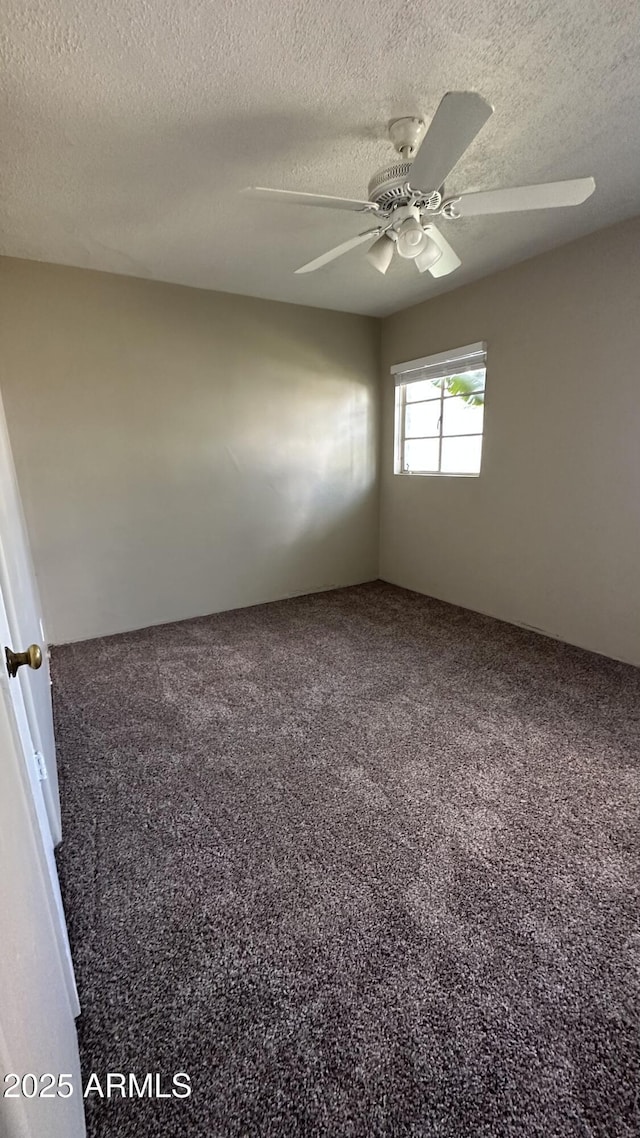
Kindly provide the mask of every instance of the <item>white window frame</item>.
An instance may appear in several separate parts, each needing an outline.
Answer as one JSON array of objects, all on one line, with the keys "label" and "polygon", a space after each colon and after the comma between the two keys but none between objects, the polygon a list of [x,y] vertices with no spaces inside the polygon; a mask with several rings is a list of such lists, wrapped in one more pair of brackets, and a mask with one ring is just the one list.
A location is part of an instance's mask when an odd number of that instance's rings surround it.
[{"label": "white window frame", "polygon": [[406,408],[408,402],[406,396],[408,385],[428,379],[444,378],[464,371],[485,370],[485,394],[486,388],[487,354],[485,341],[459,348],[395,365],[390,370],[395,384],[395,409],[394,474],[413,477],[476,478],[480,476],[481,469],[476,472],[450,472],[441,470],[443,437],[480,437],[484,444],[484,422],[482,431],[459,435],[443,436],[444,385],[440,391],[440,414],[438,435],[429,438],[438,438],[438,471],[406,471],[404,457]]}]

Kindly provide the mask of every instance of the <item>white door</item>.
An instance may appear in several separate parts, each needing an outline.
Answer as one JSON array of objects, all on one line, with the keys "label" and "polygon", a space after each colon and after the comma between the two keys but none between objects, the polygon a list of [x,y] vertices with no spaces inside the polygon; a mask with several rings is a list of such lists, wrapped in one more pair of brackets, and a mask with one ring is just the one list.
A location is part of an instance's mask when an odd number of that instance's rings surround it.
[{"label": "white door", "polygon": [[9,699],[18,735],[21,753],[34,810],[34,820],[37,826],[35,837],[41,846],[48,877],[49,895],[52,902],[56,940],[60,954],[64,978],[73,1015],[77,1016],[80,1011],[67,930],[54,853],[54,845],[42,788],[44,784],[42,759],[33,739],[18,674],[24,670],[34,670],[27,664],[20,665],[13,677],[6,656],[7,649],[12,653],[16,647],[13,643],[2,592],[0,590],[0,681],[5,699]]},{"label": "white door", "polygon": [[[0,1132],[3,1138],[85,1138],[82,1086],[74,1018],[78,1010],[53,853],[51,833],[38,778],[37,765],[22,692],[17,678],[10,678],[4,659],[0,659],[0,917]],[[5,608],[0,593],[0,641],[4,650],[9,634]]]},{"label": "white door", "polygon": [[45,776],[42,785],[42,792],[54,846],[61,840],[60,810],[51,700],[49,665],[38,587],[32,563],[3,406],[0,398],[0,590],[3,595],[11,637],[15,644],[24,647],[33,642],[42,645],[43,663],[38,671],[22,668],[19,675],[30,732],[36,749],[43,759],[42,769]]}]

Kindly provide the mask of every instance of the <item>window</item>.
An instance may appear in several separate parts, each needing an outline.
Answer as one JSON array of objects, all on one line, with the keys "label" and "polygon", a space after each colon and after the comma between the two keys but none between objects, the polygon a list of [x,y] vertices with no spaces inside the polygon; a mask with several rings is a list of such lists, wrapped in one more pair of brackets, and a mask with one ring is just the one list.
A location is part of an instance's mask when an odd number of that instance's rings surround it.
[{"label": "window", "polygon": [[460,476],[476,476],[480,473],[484,414],[486,362],[486,344],[478,343],[444,353],[396,365],[391,370],[396,386],[396,441],[395,470],[397,474]]}]

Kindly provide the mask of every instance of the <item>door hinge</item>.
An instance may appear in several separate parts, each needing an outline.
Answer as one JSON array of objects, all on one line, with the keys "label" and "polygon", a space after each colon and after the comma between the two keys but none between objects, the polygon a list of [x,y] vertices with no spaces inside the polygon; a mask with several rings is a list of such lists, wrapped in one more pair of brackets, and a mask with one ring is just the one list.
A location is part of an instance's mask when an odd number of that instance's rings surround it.
[{"label": "door hinge", "polygon": [[38,774],[39,781],[44,781],[48,779],[48,775],[45,758],[39,751],[34,752]]}]

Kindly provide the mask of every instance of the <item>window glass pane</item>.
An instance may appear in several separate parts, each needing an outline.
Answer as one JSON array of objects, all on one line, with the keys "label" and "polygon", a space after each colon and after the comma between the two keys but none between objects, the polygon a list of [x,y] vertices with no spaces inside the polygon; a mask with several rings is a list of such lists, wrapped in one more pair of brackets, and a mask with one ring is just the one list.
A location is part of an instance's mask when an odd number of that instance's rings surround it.
[{"label": "window glass pane", "polygon": [[432,436],[439,434],[439,424],[441,413],[441,400],[432,401],[411,405],[407,405],[405,415],[405,437]]},{"label": "window glass pane", "polygon": [[486,373],[484,368],[479,370],[473,371],[458,374],[447,377],[444,384],[445,390],[445,397],[484,391]]},{"label": "window glass pane", "polygon": [[443,435],[481,433],[483,428],[483,417],[484,407],[469,404],[464,397],[447,398],[443,405]]},{"label": "window glass pane", "polygon": [[441,469],[443,473],[477,474],[480,470],[482,442],[482,435],[467,437],[442,439],[442,460]]},{"label": "window glass pane", "polygon": [[427,400],[439,397],[442,384],[442,380],[426,380],[406,385],[406,400],[408,404],[419,400]]},{"label": "window glass pane", "polygon": [[421,439],[405,442],[404,456],[405,464],[404,469],[410,471],[419,471],[434,472],[438,471],[439,449],[439,439]]}]

